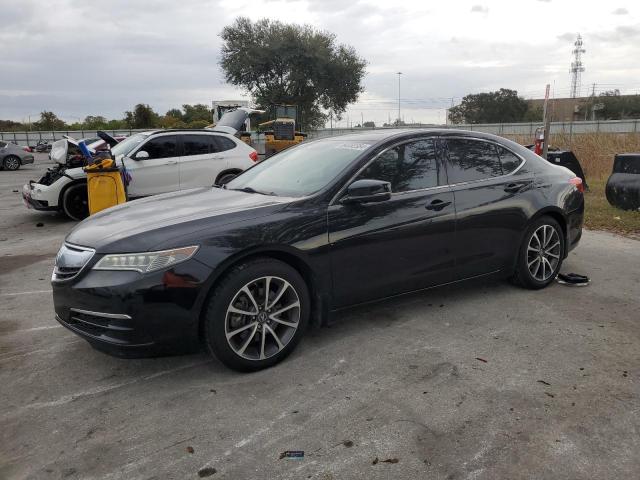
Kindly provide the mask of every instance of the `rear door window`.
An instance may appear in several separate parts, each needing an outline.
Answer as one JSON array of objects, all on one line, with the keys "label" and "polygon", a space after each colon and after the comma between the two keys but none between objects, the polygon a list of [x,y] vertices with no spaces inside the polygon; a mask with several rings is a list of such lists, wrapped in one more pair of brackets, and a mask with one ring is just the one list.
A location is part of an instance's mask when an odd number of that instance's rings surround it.
[{"label": "rear door window", "polygon": [[202,135],[183,135],[183,147],[185,156],[197,155],[201,155],[210,153],[210,146],[209,137]]},{"label": "rear door window", "polygon": [[225,151],[230,150],[236,147],[236,143],[228,138],[217,135],[215,137],[214,135],[215,141],[216,141],[218,146],[218,150],[217,151],[221,152]]},{"label": "rear door window", "polygon": [[168,136],[162,136],[153,138],[143,145],[140,149],[146,151],[149,155],[149,159],[158,159],[174,157],[178,156],[177,141],[177,137],[173,135]]},{"label": "rear door window", "polygon": [[449,183],[453,184],[487,179],[493,177],[499,176],[503,174],[501,159],[498,154],[495,145],[491,143],[483,141],[471,139],[447,139],[449,166]]}]

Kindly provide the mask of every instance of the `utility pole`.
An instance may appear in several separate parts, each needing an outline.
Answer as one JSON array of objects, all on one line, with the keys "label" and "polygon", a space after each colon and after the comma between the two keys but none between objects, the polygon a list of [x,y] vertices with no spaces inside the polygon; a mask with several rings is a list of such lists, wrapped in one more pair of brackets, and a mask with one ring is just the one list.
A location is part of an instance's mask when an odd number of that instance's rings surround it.
[{"label": "utility pole", "polygon": [[581,35],[579,33],[576,40],[574,43],[574,48],[572,52],[574,59],[571,65],[571,84],[570,97],[574,98],[579,97],[581,85],[581,73],[585,71],[582,61],[582,54],[586,53],[586,51],[583,47],[583,43]]},{"label": "utility pole", "polygon": [[543,145],[542,158],[547,159],[548,147],[550,139],[550,127],[551,117],[548,106],[550,85],[547,83],[545,93],[545,98],[543,110],[544,132],[544,141]]},{"label": "utility pole", "polygon": [[363,112],[361,112],[361,128],[365,128],[364,127]]},{"label": "utility pole", "polygon": [[400,72],[397,72],[398,78],[398,126],[401,119],[401,78],[402,72],[398,71]]}]

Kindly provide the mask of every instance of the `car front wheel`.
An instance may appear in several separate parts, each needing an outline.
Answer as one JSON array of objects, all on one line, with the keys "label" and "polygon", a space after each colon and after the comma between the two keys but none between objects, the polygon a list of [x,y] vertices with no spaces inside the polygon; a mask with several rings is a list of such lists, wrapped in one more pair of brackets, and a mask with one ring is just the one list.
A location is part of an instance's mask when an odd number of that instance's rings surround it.
[{"label": "car front wheel", "polygon": [[533,289],[540,289],[549,285],[556,277],[562,265],[565,247],[565,237],[562,229],[556,220],[544,215],[529,226],[520,249],[517,267],[514,277],[515,282],[526,288]]},{"label": "car front wheel", "polygon": [[205,341],[209,350],[223,363],[230,368],[241,371],[254,371],[269,367],[281,361],[293,350],[305,331],[310,313],[310,303],[308,290],[304,280],[296,270],[288,265],[275,259],[261,258],[244,263],[233,268],[218,285],[210,299],[205,312],[204,325]]},{"label": "car front wheel", "polygon": [[79,221],[89,216],[88,199],[87,187],[86,183],[79,183],[70,186],[65,191],[62,197],[62,209],[65,215],[74,220]]}]

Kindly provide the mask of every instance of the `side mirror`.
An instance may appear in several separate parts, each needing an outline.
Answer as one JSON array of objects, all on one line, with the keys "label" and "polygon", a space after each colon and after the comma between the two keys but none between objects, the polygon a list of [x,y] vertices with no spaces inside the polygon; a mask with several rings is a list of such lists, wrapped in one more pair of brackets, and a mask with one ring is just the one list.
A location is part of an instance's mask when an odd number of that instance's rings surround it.
[{"label": "side mirror", "polygon": [[341,199],[341,203],[369,203],[380,202],[388,200],[391,198],[391,185],[389,182],[372,179],[363,179],[353,182],[347,189],[347,195]]},{"label": "side mirror", "polygon": [[136,160],[142,160],[149,159],[149,155],[147,151],[142,150],[137,152],[134,158]]}]

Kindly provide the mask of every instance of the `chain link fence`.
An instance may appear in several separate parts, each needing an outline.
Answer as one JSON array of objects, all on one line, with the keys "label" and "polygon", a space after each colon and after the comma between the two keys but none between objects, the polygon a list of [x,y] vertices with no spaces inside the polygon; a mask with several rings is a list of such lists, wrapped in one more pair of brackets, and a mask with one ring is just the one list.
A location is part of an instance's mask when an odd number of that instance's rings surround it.
[{"label": "chain link fence", "polygon": [[[640,133],[640,119],[614,120],[567,122],[551,122],[551,134],[565,134],[569,135],[593,133]],[[78,139],[96,136],[96,130],[66,130],[64,131],[40,131],[0,132],[0,140],[7,141],[24,146],[34,146],[40,141],[52,142],[68,136]],[[388,128],[436,128],[459,129],[478,131],[500,135],[529,135],[532,139],[536,128],[542,124],[540,122],[527,123],[472,124],[448,125],[425,125]],[[309,138],[319,138],[349,133],[384,129],[388,127],[370,128],[351,127],[353,128],[326,128],[309,132]],[[113,136],[126,135],[148,130],[124,129],[122,130],[105,130]]]}]

